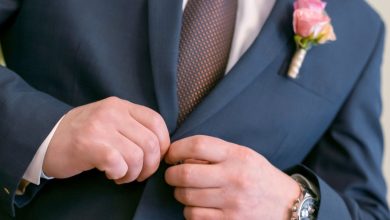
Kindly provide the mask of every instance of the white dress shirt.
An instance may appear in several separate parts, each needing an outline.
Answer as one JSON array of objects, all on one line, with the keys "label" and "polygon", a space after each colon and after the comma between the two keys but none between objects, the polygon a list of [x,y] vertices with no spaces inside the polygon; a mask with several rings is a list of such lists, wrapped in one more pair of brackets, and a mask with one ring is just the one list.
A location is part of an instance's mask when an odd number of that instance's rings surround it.
[{"label": "white dress shirt", "polygon": [[[270,13],[271,12],[276,0],[238,0],[238,8],[234,35],[228,63],[226,73],[228,73],[255,40],[262,28]],[[50,179],[43,174],[42,169],[44,158],[49,144],[61,119],[47,137],[39,148],[23,177],[26,180],[37,185],[41,184],[39,179],[43,178]],[[188,0],[183,0],[183,11],[185,8]]]}]

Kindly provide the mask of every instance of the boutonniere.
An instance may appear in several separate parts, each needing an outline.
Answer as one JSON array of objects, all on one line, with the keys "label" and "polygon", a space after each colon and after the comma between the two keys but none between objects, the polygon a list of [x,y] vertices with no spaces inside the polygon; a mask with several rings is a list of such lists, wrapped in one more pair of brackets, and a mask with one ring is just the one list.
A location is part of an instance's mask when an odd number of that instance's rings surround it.
[{"label": "boutonniere", "polygon": [[327,4],[321,0],[296,0],[294,3],[293,26],[295,34],[294,39],[297,45],[297,49],[292,59],[288,73],[289,77],[294,79],[298,77],[300,70],[305,58],[307,53],[311,48],[313,46],[323,44],[329,41],[336,41],[336,36],[334,32],[330,17],[328,15],[325,10]]}]

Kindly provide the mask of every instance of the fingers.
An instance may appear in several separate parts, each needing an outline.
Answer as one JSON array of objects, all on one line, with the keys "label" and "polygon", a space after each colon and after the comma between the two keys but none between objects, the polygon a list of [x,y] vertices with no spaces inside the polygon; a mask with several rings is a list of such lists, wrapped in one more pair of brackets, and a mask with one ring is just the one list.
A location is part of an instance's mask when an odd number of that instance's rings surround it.
[{"label": "fingers", "polygon": [[170,143],[170,141],[169,132],[164,120],[158,113],[149,108],[140,105],[132,104],[131,104],[129,113],[133,118],[151,131],[157,136],[160,144],[160,148],[161,156],[165,155],[169,147]]},{"label": "fingers", "polygon": [[161,159],[167,150],[170,144],[168,131],[164,121],[160,115],[149,108],[134,104],[114,97],[111,97],[103,100],[76,108],[69,111],[59,124],[46,153],[43,166],[46,172],[57,178],[67,178],[91,169],[96,168],[105,172],[110,179],[113,179],[120,183],[132,180],[136,177],[141,181],[153,174],[158,168]]},{"label": "fingers", "polygon": [[144,161],[145,155],[142,149],[137,145],[119,133],[117,139],[116,137],[117,142],[115,145],[115,147],[121,154],[125,160],[127,164],[128,168],[127,172],[125,176],[119,179],[114,180],[117,184],[121,184],[128,183],[132,182],[138,178],[145,167],[145,163]]},{"label": "fingers", "polygon": [[220,139],[215,138],[206,136],[192,136],[175,142],[171,145],[167,154],[165,158],[166,162],[170,164],[176,164],[181,161],[184,161],[190,159],[204,161],[208,161],[214,163],[223,162],[226,158],[228,153],[229,147],[226,147],[227,142]]},{"label": "fingers", "polygon": [[143,166],[142,171],[137,179],[138,181],[142,181],[154,173],[158,168],[160,163],[161,157],[161,152],[159,140],[157,136],[154,133],[132,118],[127,118],[129,119],[125,120],[120,130],[120,133],[131,142],[137,145],[143,152]]},{"label": "fingers", "polygon": [[221,188],[208,188],[204,189],[192,188],[176,188],[174,194],[175,197],[178,201],[186,206],[200,207],[217,208],[223,208],[224,206],[224,202],[223,193]]},{"label": "fingers", "polygon": [[124,158],[120,152],[114,148],[102,146],[97,146],[94,152],[90,155],[91,157],[91,161],[92,165],[101,171],[105,172],[107,178],[116,180],[121,178],[125,176],[128,171],[128,166]]},{"label": "fingers", "polygon": [[195,164],[182,164],[168,168],[165,174],[165,179],[168,184],[172,186],[179,187],[202,188],[215,188],[223,186],[223,180],[226,179],[222,177],[223,173],[220,166],[215,165]]},{"label": "fingers", "polygon": [[211,220],[218,220],[225,219],[222,210],[210,208],[195,207],[191,207],[187,206],[184,210],[184,215],[185,219],[190,220],[198,219]]},{"label": "fingers", "polygon": [[[119,133],[129,140],[129,142],[134,143],[143,153],[142,167],[141,171],[136,179],[139,181],[143,181],[157,171],[162,157],[166,152],[170,144],[169,132],[163,119],[159,114],[149,108],[122,100],[123,104],[125,104],[128,113],[128,117],[122,117],[117,120],[119,127],[118,129]],[[125,177],[116,183],[126,183],[132,178],[129,172]],[[138,163],[135,167],[138,168]],[[122,150],[126,152],[126,149]]]}]

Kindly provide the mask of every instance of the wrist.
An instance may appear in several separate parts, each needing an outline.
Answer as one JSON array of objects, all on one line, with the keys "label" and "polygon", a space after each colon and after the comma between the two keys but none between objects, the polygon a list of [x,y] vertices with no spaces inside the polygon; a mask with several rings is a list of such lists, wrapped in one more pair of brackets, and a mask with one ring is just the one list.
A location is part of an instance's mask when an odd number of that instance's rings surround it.
[{"label": "wrist", "polygon": [[274,215],[273,219],[279,219],[290,220],[291,218],[291,213],[292,207],[297,198],[301,195],[301,190],[299,184],[291,177],[282,172],[279,172],[282,174],[279,179],[278,177],[276,182],[273,183],[274,188],[272,189],[271,190],[277,193],[277,197],[273,197],[273,207],[275,207],[274,213],[275,212],[277,212],[276,218]]},{"label": "wrist", "polygon": [[291,218],[291,214],[293,206],[297,199],[298,198],[300,197],[302,192],[299,183],[296,181],[291,177],[289,177],[290,185],[289,189],[285,195],[284,196],[286,203],[287,201],[284,211],[285,209],[285,214],[283,219],[290,220]]}]

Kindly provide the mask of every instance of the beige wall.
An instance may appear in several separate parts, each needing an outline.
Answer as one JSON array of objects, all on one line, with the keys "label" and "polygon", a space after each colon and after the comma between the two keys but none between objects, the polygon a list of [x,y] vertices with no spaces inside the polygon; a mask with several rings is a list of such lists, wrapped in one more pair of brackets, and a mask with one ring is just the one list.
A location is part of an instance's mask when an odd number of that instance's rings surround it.
[{"label": "beige wall", "polygon": [[[384,109],[382,120],[384,126],[385,144],[385,153],[384,170],[386,177],[388,185],[390,185],[390,74],[390,15],[390,1],[386,0],[367,0],[381,15],[386,24],[387,30],[386,44],[384,60],[382,69],[383,75],[382,81],[383,81],[382,85]],[[390,201],[390,192],[387,196],[389,203]]]},{"label": "beige wall", "polygon": [[[383,68],[383,95],[384,109],[383,120],[386,148],[385,153],[384,170],[387,180],[388,184],[390,184],[390,124],[390,1],[386,0],[367,0],[371,5],[378,10],[387,25],[387,43],[385,51],[384,63]],[[2,63],[1,50],[0,52],[0,64]],[[388,199],[390,202],[390,193],[388,193]]]}]

